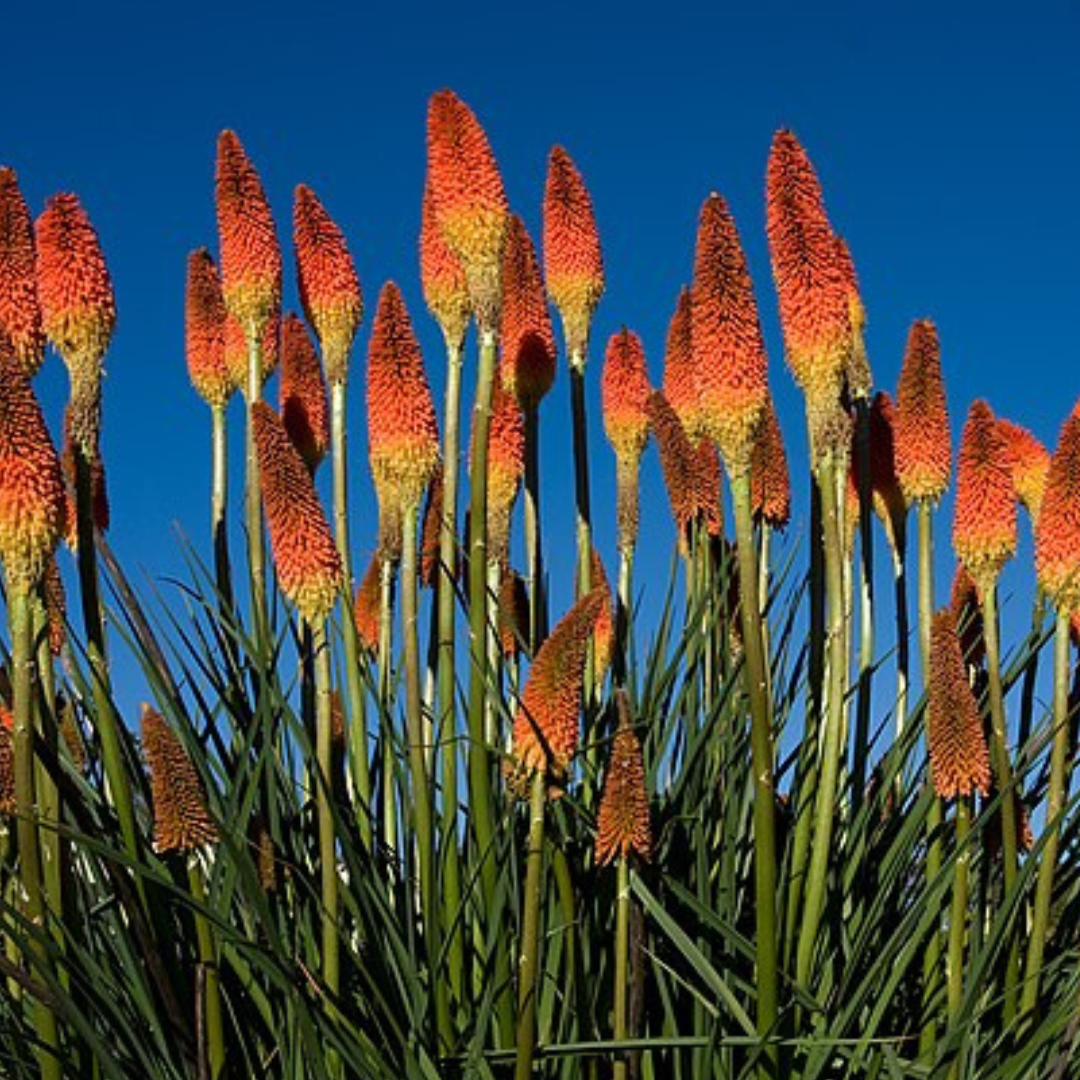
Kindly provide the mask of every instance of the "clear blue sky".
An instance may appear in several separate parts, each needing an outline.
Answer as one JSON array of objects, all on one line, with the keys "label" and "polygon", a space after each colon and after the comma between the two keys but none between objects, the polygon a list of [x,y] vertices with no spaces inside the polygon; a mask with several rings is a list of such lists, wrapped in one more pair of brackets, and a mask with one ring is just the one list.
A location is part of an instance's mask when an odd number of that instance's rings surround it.
[{"label": "clear blue sky", "polygon": [[[208,554],[208,412],[189,386],[183,359],[183,291],[186,254],[200,244],[216,249],[213,186],[215,139],[224,126],[236,129],[263,177],[286,249],[286,306],[297,307],[289,242],[292,188],[309,182],[347,234],[364,286],[369,310],[354,355],[351,395],[357,548],[362,560],[375,543],[375,523],[367,474],[362,373],[375,297],[388,277],[400,282],[421,335],[430,377],[441,399],[441,343],[420,296],[416,259],[427,99],[437,89],[450,86],[474,108],[490,136],[514,208],[537,235],[547,152],[557,141],[569,148],[592,190],[608,268],[608,289],[595,321],[593,355],[593,483],[609,493],[614,468],[601,432],[597,389],[603,344],[624,323],[643,335],[653,380],[659,381],[665,328],[680,285],[688,281],[698,208],[711,189],[725,194],[739,223],[762,307],[774,386],[790,452],[803,461],[802,404],[784,368],[764,234],[763,179],[770,138],[780,125],[794,128],[819,169],[833,223],[851,245],[870,319],[868,342],[878,387],[894,389],[908,325],[926,315],[938,323],[955,432],[972,398],[985,395],[997,411],[1029,426],[1050,446],[1080,387],[1074,313],[1080,300],[1080,88],[1080,8],[1062,1],[1019,8],[996,3],[592,4],[551,0],[544,4],[213,4],[195,0],[177,5],[17,4],[6,11],[0,162],[15,167],[34,215],[58,189],[78,192],[99,231],[115,283],[120,321],[108,362],[104,445],[114,512],[112,542],[134,577],[179,572],[175,522]],[[545,406],[549,562],[564,582],[570,555],[566,369]],[[667,553],[671,535],[653,450],[646,463],[646,545]],[[66,394],[66,374],[53,355],[38,383],[55,431]],[[613,561],[611,505],[598,497],[595,515],[602,553]],[[639,582],[658,601],[665,558],[645,558]]]}]

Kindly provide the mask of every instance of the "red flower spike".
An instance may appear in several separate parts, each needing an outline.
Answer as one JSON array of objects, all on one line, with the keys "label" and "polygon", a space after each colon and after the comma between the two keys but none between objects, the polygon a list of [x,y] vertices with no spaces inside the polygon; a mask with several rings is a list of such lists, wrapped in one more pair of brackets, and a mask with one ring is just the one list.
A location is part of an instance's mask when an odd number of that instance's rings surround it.
[{"label": "red flower spike", "polygon": [[723,535],[723,506],[721,464],[715,445],[709,440],[701,440],[694,453],[697,482],[697,517],[704,524],[709,535],[716,537]]},{"label": "red flower spike", "polygon": [[774,528],[783,529],[791,518],[791,487],[786,454],[782,434],[771,397],[767,401],[764,416],[756,431],[751,458],[751,505],[755,520],[765,523]]},{"label": "red flower spike", "polygon": [[788,363],[806,396],[812,431],[820,431],[838,405],[851,346],[850,277],[839,256],[838,242],[825,213],[820,184],[806,152],[791,131],[779,131],[774,138],[767,168],[767,232]]},{"label": "red flower spike", "polygon": [[428,176],[437,223],[449,247],[460,261],[466,276],[473,313],[482,332],[497,329],[501,289],[501,264],[509,216],[508,205],[501,177],[487,137],[472,111],[449,89],[433,94],[429,104],[427,123]]},{"label": "red flower spike", "polygon": [[553,384],[556,372],[556,348],[542,279],[533,243],[519,216],[511,215],[503,263],[503,299],[500,340],[502,352],[501,370],[503,382],[526,412],[536,409]]},{"label": "red flower spike", "polygon": [[768,394],[765,350],[751,280],[735,223],[723,198],[712,193],[702,206],[697,237],[693,282],[690,290],[693,364],[703,426],[720,451],[729,475],[736,478],[749,471],[754,432],[762,416]]},{"label": "red flower spike", "polygon": [[85,369],[88,376],[99,377],[100,362],[108,346],[115,325],[116,311],[111,280],[97,235],[77,197],[72,194],[59,194],[49,199],[36,225],[37,283],[45,333],[75,375],[76,368]]},{"label": "red flower spike", "polygon": [[281,343],[280,411],[286,432],[312,474],[326,454],[330,440],[327,392],[322,370],[314,345],[303,322],[295,314],[289,313],[283,321]]},{"label": "red flower spike", "polygon": [[422,527],[419,572],[419,583],[426,588],[432,588],[436,586],[440,561],[440,532],[443,518],[444,490],[443,468],[441,460],[428,486]]},{"label": "red flower spike", "polygon": [[589,640],[599,613],[607,598],[603,589],[599,588],[591,591],[579,600],[559,622],[540,648],[532,664],[513,726],[514,754],[522,770],[549,773],[556,781],[563,776],[577,748],[585,663]]},{"label": "red flower spike", "polygon": [[326,377],[329,382],[344,384],[347,377],[348,356],[363,313],[363,298],[356,269],[342,232],[309,187],[301,183],[294,191],[293,237],[300,297],[305,314],[319,340],[326,366]]},{"label": "red flower spike", "polygon": [[438,226],[430,184],[424,187],[420,237],[420,274],[422,288],[426,304],[442,330],[449,349],[459,350],[462,346],[471,316],[471,310],[465,273],[458,258],[451,250]]},{"label": "red flower spike", "polygon": [[245,335],[256,336],[261,333],[266,322],[280,307],[282,276],[282,260],[272,213],[259,176],[235,133],[225,129],[218,138],[216,168],[216,204],[220,249],[220,265],[224,299],[229,313],[240,323]]},{"label": "red flower spike", "polygon": [[154,821],[154,848],[159,853],[190,851],[218,840],[218,830],[208,812],[205,792],[201,779],[179,739],[160,714],[143,704],[141,722],[143,750],[149,767]]},{"label": "red flower spike", "polygon": [[225,332],[226,314],[219,276],[211,255],[204,247],[188,255],[185,301],[185,350],[189,376],[196,391],[212,409],[224,409],[237,384],[230,375],[225,358]]},{"label": "red flower spike", "polygon": [[19,187],[14,169],[0,167],[0,339],[5,339],[16,363],[29,376],[35,374],[43,361],[45,340],[36,274],[36,259],[33,222]]},{"label": "red flower spike", "polygon": [[354,600],[354,616],[360,647],[370,654],[375,654],[379,646],[382,559],[378,551],[372,558],[361,582],[357,589]]},{"label": "red flower spike", "polygon": [[509,542],[512,510],[524,473],[524,457],[525,445],[524,418],[516,400],[497,378],[493,388],[488,446],[487,522],[488,532],[488,558],[506,566],[509,555]]},{"label": "red flower spike", "polygon": [[931,623],[930,669],[928,679],[927,737],[930,757],[931,778],[937,795],[942,799],[969,795],[976,791],[985,796],[990,786],[990,763],[977,703],[966,674],[951,610],[947,607],[936,612]]},{"label": "red flower spike", "polygon": [[281,419],[264,401],[253,403],[251,410],[253,433],[260,471],[264,507],[269,528],[273,557],[282,591],[309,624],[317,625],[329,616],[343,583],[341,562],[330,527],[316,493],[311,475],[289,439]]},{"label": "red flower spike", "polygon": [[[226,314],[224,330],[224,359],[230,382],[244,394],[245,398],[249,396],[248,377],[249,354],[247,341],[240,323],[230,314]],[[280,316],[276,311],[265,324],[262,334],[260,352],[260,367],[263,385],[270,378],[278,364],[280,351],[281,323]]]},{"label": "red flower spike", "polygon": [[595,857],[599,865],[606,865],[616,858],[628,858],[633,853],[648,862],[651,855],[651,831],[649,805],[646,787],[642,747],[628,716],[628,707],[620,707],[620,720],[614,736],[598,812]]},{"label": "red flower spike", "polygon": [[1060,609],[1072,611],[1080,607],[1080,418],[1074,415],[1067,418],[1062,428],[1058,444],[1050,463],[1045,493],[1036,523],[1036,568],[1039,584]]},{"label": "red flower spike", "polygon": [[691,293],[684,287],[680,292],[676,308],[668,326],[664,361],[663,392],[692,441],[696,444],[706,433],[692,347]]},{"label": "red flower spike", "polygon": [[611,665],[614,648],[615,634],[615,614],[613,598],[608,577],[598,551],[593,546],[590,563],[590,579],[593,590],[601,589],[606,601],[601,607],[596,618],[593,631],[594,649],[594,683],[598,696],[602,689],[604,680]]},{"label": "red flower spike", "polygon": [[381,511],[388,520],[418,506],[439,462],[439,436],[436,412],[424,370],[420,349],[400,291],[393,282],[388,282],[381,292],[369,347],[367,384],[370,463]]},{"label": "red flower spike", "polygon": [[982,592],[992,587],[1003,565],[1016,551],[1016,513],[1008,449],[990,409],[985,401],[979,400],[972,405],[963,431],[959,456],[953,532],[953,548]]},{"label": "red flower spike", "polygon": [[1007,444],[1014,488],[1017,497],[1026,507],[1033,522],[1037,522],[1045,493],[1051,460],[1050,454],[1038,439],[1025,428],[1000,418],[997,424]]},{"label": "red flower spike", "polygon": [[543,241],[545,273],[548,294],[562,316],[567,350],[571,363],[584,364],[591,319],[605,287],[603,260],[591,199],[580,173],[565,150],[557,145],[549,156],[543,207]]},{"label": "red flower spike", "polygon": [[951,468],[951,443],[937,332],[931,320],[920,320],[913,324],[909,334],[898,385],[894,431],[896,471],[904,496],[908,503],[923,499],[935,502],[941,498],[948,485]]},{"label": "red flower spike", "polygon": [[980,666],[985,656],[985,644],[980,597],[978,587],[962,563],[958,563],[951,588],[950,601],[950,608],[960,641],[962,654],[967,664],[975,667]]},{"label": "red flower spike", "polygon": [[9,710],[0,705],[0,816],[7,817],[16,814],[16,794],[14,760],[14,747],[12,735],[13,718]]},{"label": "red flower spike", "polygon": [[42,577],[62,533],[65,515],[65,491],[59,458],[52,443],[39,405],[25,373],[12,360],[0,355],[0,556],[10,593],[29,592]]}]

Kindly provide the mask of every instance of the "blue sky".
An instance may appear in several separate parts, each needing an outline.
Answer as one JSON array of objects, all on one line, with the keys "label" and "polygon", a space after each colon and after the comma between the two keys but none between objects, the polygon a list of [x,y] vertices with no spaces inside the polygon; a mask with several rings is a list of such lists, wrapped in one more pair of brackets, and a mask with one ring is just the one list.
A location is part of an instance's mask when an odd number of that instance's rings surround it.
[{"label": "blue sky", "polygon": [[[1075,195],[1080,151],[1075,59],[1080,52],[1080,8],[1063,2],[1034,5],[1022,19],[1014,5],[965,3],[610,5],[555,0],[545,4],[211,4],[199,0],[181,6],[21,4],[6,13],[0,162],[15,167],[34,215],[58,189],[78,192],[100,233],[117,292],[119,323],[108,365],[104,445],[114,512],[112,543],[135,578],[181,572],[176,523],[208,554],[208,414],[187,381],[183,358],[183,281],[188,250],[216,243],[213,197],[214,142],[221,128],[234,127],[262,175],[286,248],[286,306],[297,307],[289,237],[293,186],[310,183],[348,236],[369,308],[354,354],[351,394],[355,542],[361,560],[376,542],[367,466],[362,372],[376,295],[388,277],[401,284],[424,345],[430,378],[441,401],[441,342],[421,300],[416,263],[427,99],[447,85],[473,106],[490,137],[513,205],[537,236],[546,157],[553,143],[566,145],[591,188],[607,262],[608,288],[595,322],[591,381],[594,489],[611,492],[614,466],[600,429],[598,382],[603,345],[624,323],[642,334],[654,382],[660,379],[664,333],[679,287],[689,279],[698,207],[712,189],[726,195],[738,222],[756,283],[788,453],[803,462],[802,405],[784,366],[764,236],[763,176],[770,139],[780,125],[794,128],[819,169],[831,218],[852,249],[870,319],[868,343],[878,387],[893,390],[910,321],[927,315],[938,323],[954,431],[977,395],[1051,444],[1080,389],[1073,315],[1080,297],[1080,213]],[[568,383],[564,367],[544,410],[549,562],[559,581],[570,582]],[[638,579],[649,603],[660,598],[671,534],[653,450],[645,463],[647,547]],[[63,367],[54,355],[37,383],[55,431],[67,391]],[[614,563],[610,499],[594,496],[601,551]],[[948,505],[938,530],[947,555]],[[1027,569],[1018,562],[1016,588],[1025,591]]]}]

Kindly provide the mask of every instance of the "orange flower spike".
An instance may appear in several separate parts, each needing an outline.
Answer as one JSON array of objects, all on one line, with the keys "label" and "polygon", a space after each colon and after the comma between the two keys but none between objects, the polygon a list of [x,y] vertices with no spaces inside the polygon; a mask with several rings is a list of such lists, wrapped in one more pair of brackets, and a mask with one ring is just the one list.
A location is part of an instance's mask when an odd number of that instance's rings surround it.
[{"label": "orange flower spike", "polygon": [[436,585],[440,560],[440,530],[443,516],[444,492],[443,466],[440,462],[428,486],[427,494],[421,532],[419,574],[419,581],[422,587],[432,588]]},{"label": "orange flower spike", "polygon": [[309,186],[300,183],[294,191],[293,237],[300,297],[305,314],[319,340],[326,366],[326,377],[329,382],[344,384],[347,378],[349,353],[363,314],[363,299],[359,279],[343,234]]},{"label": "orange flower spike", "polygon": [[847,363],[846,378],[848,394],[855,399],[865,399],[869,397],[873,382],[863,335],[867,319],[859,288],[854,263],[846,241],[840,236],[835,237],[836,255],[848,303],[849,320],[851,331],[851,344]]},{"label": "orange flower spike", "polygon": [[897,390],[894,435],[896,470],[903,494],[909,505],[920,498],[934,502],[941,498],[948,485],[951,469],[951,442],[937,331],[931,320],[920,320],[913,324],[909,333]]},{"label": "orange flower spike", "polygon": [[451,90],[442,90],[433,95],[429,104],[427,126],[428,176],[437,224],[449,247],[460,262],[466,276],[471,305],[481,332],[492,332],[497,329],[501,299],[501,264],[509,217],[508,205],[501,176],[486,135],[472,111]]},{"label": "orange flower spike", "polygon": [[649,432],[648,400],[651,392],[643,347],[638,335],[624,328],[609,339],[601,381],[601,393],[604,428],[616,454],[618,542],[621,551],[631,551],[636,541],[639,523],[638,470]]},{"label": "orange flower spike", "polygon": [[736,479],[749,471],[755,429],[760,421],[768,396],[765,350],[750,276],[734,220],[722,196],[711,194],[703,205],[699,221],[691,297],[692,356],[703,426],[720,451],[729,475]]},{"label": "orange flower spike", "polygon": [[1017,523],[1008,448],[986,401],[979,400],[972,405],[963,431],[959,456],[953,531],[953,548],[982,592],[992,587],[1002,567],[1015,552]]},{"label": "orange flower spike", "polygon": [[553,384],[556,372],[556,349],[544,287],[533,243],[519,216],[511,215],[503,265],[503,301],[500,338],[502,353],[501,372],[503,381],[525,411],[536,409]]},{"label": "orange flower spike", "polygon": [[281,419],[266,402],[255,402],[252,407],[253,432],[261,477],[263,502],[270,533],[272,553],[282,591],[296,606],[305,620],[315,626],[330,615],[343,580],[341,562],[330,527],[316,493],[311,475],[289,439]]},{"label": "orange flower spike", "polygon": [[879,391],[873,398],[869,415],[870,437],[870,476],[874,510],[881,521],[892,550],[897,551],[905,530],[907,509],[896,473],[894,436],[895,412],[891,397],[887,393]]},{"label": "orange flower spike", "polygon": [[280,307],[282,276],[282,260],[272,213],[259,176],[235,133],[225,129],[218,138],[216,169],[216,204],[220,249],[220,264],[224,300],[229,313],[238,321],[249,338],[261,334],[266,322]]},{"label": "orange flower spike", "polygon": [[663,392],[692,441],[696,444],[705,434],[705,429],[701,406],[701,397],[695,368],[692,343],[691,292],[684,287],[680,292],[676,308],[668,326],[664,361]]},{"label": "orange flower spike", "polygon": [[458,350],[462,347],[471,316],[471,310],[465,273],[458,258],[451,250],[438,226],[430,184],[425,187],[423,196],[420,238],[420,273],[422,289],[426,304],[442,330],[448,349]]},{"label": "orange flower spike", "polygon": [[53,445],[39,405],[26,375],[14,361],[0,356],[0,562],[3,566],[8,588],[13,593],[30,591],[41,578],[61,536],[65,520],[65,490],[59,458]]},{"label": "orange flower spike", "polygon": [[381,292],[369,346],[367,384],[370,463],[380,507],[388,519],[418,507],[429,482],[439,464],[439,436],[436,412],[424,370],[420,349],[400,291],[393,282],[388,282]]},{"label": "orange flower spike", "polygon": [[0,167],[0,338],[5,339],[19,367],[29,376],[35,374],[43,361],[45,340],[36,274],[36,260],[33,223],[13,169]]},{"label": "orange flower spike", "polygon": [[181,742],[159,713],[143,703],[141,721],[142,746],[150,772],[154,827],[154,848],[159,853],[190,851],[218,840],[218,829],[209,814],[203,783]]},{"label": "orange flower spike", "polygon": [[382,560],[378,551],[372,558],[356,592],[354,600],[354,617],[360,646],[369,654],[376,654],[379,645],[381,593],[381,572]]},{"label": "orange flower spike", "polygon": [[322,370],[314,345],[303,322],[295,314],[289,313],[282,323],[280,401],[281,416],[288,436],[313,474],[327,452],[330,440],[327,392]]},{"label": "orange flower spike", "polygon": [[505,566],[508,558],[512,509],[524,474],[525,441],[524,418],[517,401],[502,384],[501,379],[496,379],[493,388],[488,446],[488,476],[487,499],[488,531],[488,558],[497,560]]},{"label": "orange flower spike", "polygon": [[617,858],[628,858],[632,852],[647,862],[651,855],[651,829],[642,748],[628,716],[628,708],[620,707],[620,720],[614,736],[598,812],[595,857],[598,865],[605,865]]},{"label": "orange flower spike", "polygon": [[705,526],[709,535],[716,537],[723,535],[723,505],[721,463],[715,445],[709,440],[702,440],[694,452],[696,476],[696,515]]},{"label": "orange flower spike", "polygon": [[604,589],[598,587],[582,597],[559,622],[539,649],[530,670],[513,727],[514,755],[526,770],[550,773],[557,779],[564,774],[577,748],[585,663],[589,640],[601,608],[608,600]]},{"label": "orange flower spike", "polygon": [[985,796],[989,790],[991,775],[989,757],[977,703],[967,677],[951,609],[945,606],[934,615],[931,625],[930,668],[928,682],[927,736],[932,780],[937,796],[947,798],[969,795],[976,791]]},{"label": "orange flower spike", "polygon": [[657,444],[665,483],[676,527],[680,552],[685,554],[687,546],[687,529],[697,513],[699,502],[699,469],[694,449],[686,432],[674,411],[661,391],[655,391],[649,396],[648,407],[651,429]]},{"label": "orange flower spike", "polygon": [[211,255],[204,247],[188,255],[185,301],[185,350],[189,376],[195,389],[211,408],[223,410],[237,386],[226,365],[225,346],[226,314],[219,276]]},{"label": "orange flower spike", "polygon": [[1080,418],[1072,414],[1063,424],[1058,444],[1050,463],[1045,494],[1036,524],[1036,568],[1039,585],[1060,609],[1072,611],[1080,607]]},{"label": "orange flower spike", "polygon": [[572,365],[584,365],[592,316],[604,290],[605,282],[602,254],[591,199],[580,173],[564,148],[557,146],[550,152],[543,205],[543,243],[546,281],[548,294],[562,316],[567,351]]},{"label": "orange flower spike", "polygon": [[775,134],[767,168],[767,232],[788,363],[806,395],[812,426],[819,426],[838,405],[851,342],[850,301],[850,275],[841,260],[835,235],[825,212],[820,183],[805,151],[791,131],[782,130]]},{"label": "orange flower spike", "polygon": [[767,402],[764,416],[756,431],[751,460],[751,503],[755,520],[763,522],[774,528],[782,529],[789,523],[791,512],[791,487],[787,459],[781,430],[771,398]]},{"label": "orange flower spike", "polygon": [[960,641],[962,654],[967,664],[979,667],[985,657],[985,641],[983,631],[982,613],[978,588],[962,563],[958,563],[951,588],[950,599],[950,608]]},{"label": "orange flower spike", "polygon": [[998,425],[1008,447],[1013,482],[1016,496],[1025,505],[1034,523],[1038,519],[1046,489],[1051,461],[1050,454],[1038,439],[1025,428],[1004,419],[998,419]]},{"label": "orange flower spike", "polygon": [[0,705],[0,816],[13,816],[16,812],[16,798],[13,739],[12,734],[14,719],[9,710]]},{"label": "orange flower spike", "polygon": [[602,605],[596,618],[593,631],[594,645],[594,682],[599,694],[613,657],[615,636],[615,613],[613,599],[609,581],[602,561],[597,550],[593,546],[590,564],[590,580],[594,589],[602,589],[607,601]]}]

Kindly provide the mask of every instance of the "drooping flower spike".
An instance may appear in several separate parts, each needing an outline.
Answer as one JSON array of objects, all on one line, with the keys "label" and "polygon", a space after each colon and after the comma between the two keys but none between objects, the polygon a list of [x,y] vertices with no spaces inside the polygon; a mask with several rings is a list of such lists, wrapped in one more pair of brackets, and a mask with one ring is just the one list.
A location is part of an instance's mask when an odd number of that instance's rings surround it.
[{"label": "drooping flower spike", "polygon": [[420,351],[404,301],[397,286],[390,281],[381,290],[368,355],[367,394],[370,462],[381,512],[389,521],[418,506],[439,462],[439,438],[437,418]]},{"label": "drooping flower spike", "polygon": [[936,328],[930,320],[918,320],[910,329],[897,390],[894,429],[894,445],[897,476],[904,496],[909,505],[917,500],[938,501],[948,486],[952,462],[950,430],[940,360],[940,350]]},{"label": "drooping flower spike", "polygon": [[290,312],[283,321],[281,343],[280,409],[286,432],[310,471],[314,473],[327,451],[330,442],[329,415],[326,386],[321,365],[307,330],[298,316]]},{"label": "drooping flower spike", "polygon": [[771,398],[767,402],[764,416],[756,431],[751,460],[751,505],[755,520],[763,522],[774,528],[783,529],[791,518],[791,487],[786,454],[781,430]]},{"label": "drooping flower spike", "polygon": [[32,388],[21,366],[0,352],[0,558],[8,588],[12,593],[29,592],[41,578],[61,536],[65,520],[65,491],[60,462]]},{"label": "drooping flower spike", "polygon": [[191,851],[218,840],[218,829],[209,813],[203,783],[178,737],[160,714],[144,703],[142,707],[141,724],[142,745],[150,773],[154,826],[154,848],[159,853]]},{"label": "drooping flower spike", "polygon": [[557,782],[564,774],[577,749],[585,663],[589,640],[601,608],[608,599],[603,588],[597,588],[582,597],[559,622],[540,648],[532,664],[513,727],[513,748],[518,767],[526,772],[543,771]]},{"label": "drooping flower spike", "polygon": [[1033,522],[1037,522],[1046,489],[1051,461],[1050,453],[1032,433],[1018,424],[999,418],[998,426],[1007,444],[1015,493],[1020,502],[1026,507]]},{"label": "drooping flower spike", "polygon": [[788,363],[807,400],[807,409],[816,460],[823,450],[834,445],[841,432],[834,413],[838,410],[851,347],[850,278],[824,207],[820,183],[806,153],[793,133],[783,129],[774,137],[767,169],[767,232]]},{"label": "drooping flower spike", "polygon": [[252,405],[253,432],[261,477],[263,503],[269,528],[273,559],[282,591],[309,624],[318,625],[330,615],[343,580],[341,560],[328,522],[315,490],[311,475],[289,438],[281,420],[269,405],[260,401]]},{"label": "drooping flower spike", "polygon": [[1050,462],[1044,497],[1036,522],[1036,567],[1039,585],[1061,610],[1072,611],[1080,607],[1080,418],[1074,414],[1067,418],[1060,433],[1058,445]]},{"label": "drooping flower spike", "polygon": [[1008,449],[991,410],[985,401],[979,400],[972,405],[963,430],[959,455],[953,534],[953,544],[956,554],[983,593],[993,585],[1002,567],[1016,551],[1017,516]]},{"label": "drooping flower spike", "polygon": [[509,222],[508,205],[501,176],[486,135],[472,111],[451,90],[442,90],[433,95],[429,104],[427,124],[428,180],[437,223],[448,245],[460,262],[465,273],[473,312],[481,331],[496,331],[501,300],[501,272],[503,249]]},{"label": "drooping flower spike", "polygon": [[931,626],[930,670],[928,680],[927,738],[930,756],[931,777],[937,796],[947,798],[969,795],[976,791],[983,795],[988,794],[991,776],[989,756],[977,703],[966,673],[951,609],[945,606],[934,615]]},{"label": "drooping flower spike", "polygon": [[597,864],[605,865],[617,858],[628,858],[633,854],[647,862],[650,858],[652,849],[650,815],[642,748],[629,716],[629,706],[625,703],[624,691],[619,691],[620,719],[613,739],[598,812],[595,856]]},{"label": "drooping flower spike", "polygon": [[562,317],[567,351],[571,364],[584,364],[592,316],[604,290],[605,278],[601,248],[591,198],[580,173],[565,149],[556,145],[549,156],[543,207],[543,251],[547,292]]},{"label": "drooping flower spike", "polygon": [[556,349],[546,297],[534,246],[522,221],[517,215],[511,215],[503,265],[503,299],[500,340],[502,353],[501,366],[502,380],[526,412],[537,407],[552,386],[556,372]]},{"label": "drooping flower spike", "polygon": [[36,274],[36,260],[33,223],[13,169],[4,166],[0,171],[0,338],[5,341],[17,365],[29,376],[35,374],[43,361],[45,340]]},{"label": "drooping flower spike", "polygon": [[701,397],[697,381],[692,342],[691,293],[685,286],[680,292],[676,307],[668,326],[664,358],[663,393],[678,417],[691,441],[696,445],[706,432],[701,407]]},{"label": "drooping flower spike", "polygon": [[226,364],[225,347],[226,312],[217,268],[208,250],[202,247],[188,255],[185,300],[185,351],[188,371],[193,387],[212,409],[223,409],[237,388]]},{"label": "drooping flower spike", "polygon": [[300,183],[294,192],[293,237],[300,297],[305,314],[318,338],[326,367],[326,379],[332,384],[346,382],[349,353],[363,314],[363,299],[359,279],[343,234],[309,186]]},{"label": "drooping flower spike", "polygon": [[637,539],[639,520],[638,474],[641,457],[647,444],[649,432],[648,401],[651,393],[644,351],[639,336],[625,328],[609,339],[601,380],[602,413],[605,432],[615,451],[617,484],[616,503],[619,550],[626,552],[632,551]]},{"label": "drooping flower spike", "polygon": [[765,351],[752,284],[735,223],[723,198],[715,193],[707,197],[700,214],[695,254],[694,275],[690,293],[692,356],[702,424],[720,451],[730,477],[743,477],[749,470],[755,430],[761,419],[768,395]]},{"label": "drooping flower spike", "polygon": [[281,306],[282,260],[273,217],[259,176],[234,131],[224,130],[218,138],[216,168],[216,206],[220,248],[220,267],[224,300],[229,313],[239,322],[247,339],[261,335],[266,322]]},{"label": "drooping flower spike", "polygon": [[423,197],[420,237],[420,276],[422,289],[426,304],[441,328],[448,347],[456,350],[462,347],[471,316],[471,309],[465,272],[458,258],[450,248],[438,225],[430,183],[425,186]]}]

